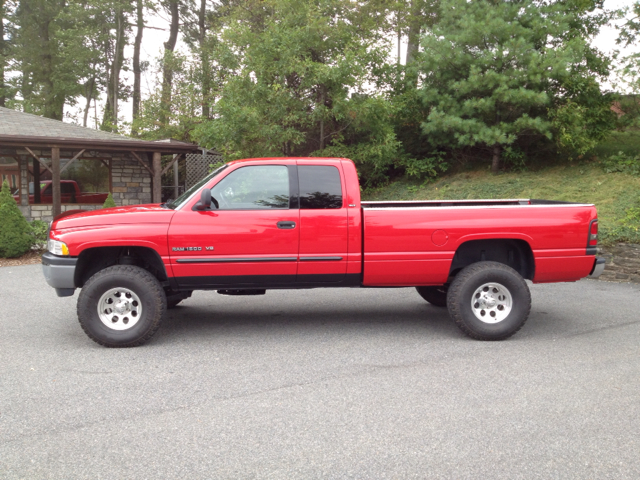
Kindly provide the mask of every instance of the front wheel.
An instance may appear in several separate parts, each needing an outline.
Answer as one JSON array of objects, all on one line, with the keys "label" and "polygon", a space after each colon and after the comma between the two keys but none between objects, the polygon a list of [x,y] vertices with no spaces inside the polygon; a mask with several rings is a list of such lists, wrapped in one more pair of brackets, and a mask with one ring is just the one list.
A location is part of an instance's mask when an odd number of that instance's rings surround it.
[{"label": "front wheel", "polygon": [[447,297],[447,304],[450,315],[461,330],[472,338],[483,340],[500,340],[508,338],[517,332],[525,323],[529,315],[531,304],[531,296],[525,280],[513,269],[501,263],[486,261],[473,264],[465,268],[456,276],[449,289]]},{"label": "front wheel", "polygon": [[156,278],[149,272],[139,267],[130,265],[116,265],[99,271],[88,280],[80,292],[77,307],[79,321],[86,334],[98,344],[108,347],[131,347],[141,345],[151,338],[158,329],[166,311],[167,305],[164,290]]}]

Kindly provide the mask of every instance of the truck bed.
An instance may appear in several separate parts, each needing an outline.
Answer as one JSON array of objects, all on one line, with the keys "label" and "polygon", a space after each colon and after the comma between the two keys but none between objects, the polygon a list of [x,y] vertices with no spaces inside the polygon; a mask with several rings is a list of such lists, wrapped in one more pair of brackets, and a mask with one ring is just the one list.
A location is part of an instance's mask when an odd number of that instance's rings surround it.
[{"label": "truck bed", "polygon": [[588,205],[578,203],[561,201],[537,199],[495,199],[489,200],[479,199],[457,200],[427,200],[405,201],[365,201],[361,202],[362,207],[366,209],[378,208],[423,208],[446,207],[475,207],[506,206],[547,205]]},{"label": "truck bed", "polygon": [[477,242],[493,239],[510,242],[510,248],[531,253],[536,268],[531,277],[534,282],[573,281],[588,275],[593,267],[594,252],[587,253],[588,234],[591,222],[597,218],[595,206],[586,204],[542,200],[508,199],[504,200],[455,200],[376,202],[362,202],[364,233],[364,286],[438,285],[447,282],[455,254],[465,244],[475,242],[476,260],[491,259],[490,247]]}]

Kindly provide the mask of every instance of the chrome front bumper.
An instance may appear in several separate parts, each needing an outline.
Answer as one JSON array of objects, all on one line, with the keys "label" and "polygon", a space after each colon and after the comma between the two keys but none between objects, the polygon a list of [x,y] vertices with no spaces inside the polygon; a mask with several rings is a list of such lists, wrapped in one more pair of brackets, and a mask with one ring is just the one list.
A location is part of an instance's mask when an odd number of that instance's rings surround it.
[{"label": "chrome front bumper", "polygon": [[595,259],[593,268],[588,278],[592,278],[596,279],[597,278],[601,275],[605,268],[605,258],[597,257]]},{"label": "chrome front bumper", "polygon": [[74,280],[75,270],[78,258],[61,257],[48,252],[42,255],[42,263],[43,273],[48,284],[55,289],[58,297],[72,296],[76,288]]}]

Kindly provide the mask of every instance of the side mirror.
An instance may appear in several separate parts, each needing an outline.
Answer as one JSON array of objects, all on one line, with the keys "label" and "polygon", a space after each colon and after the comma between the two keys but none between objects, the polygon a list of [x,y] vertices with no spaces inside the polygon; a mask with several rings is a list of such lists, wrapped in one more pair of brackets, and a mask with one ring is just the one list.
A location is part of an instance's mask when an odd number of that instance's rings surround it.
[{"label": "side mirror", "polygon": [[196,210],[206,210],[210,209],[212,202],[211,190],[207,188],[206,188],[202,190],[201,195],[200,201],[195,205]]}]

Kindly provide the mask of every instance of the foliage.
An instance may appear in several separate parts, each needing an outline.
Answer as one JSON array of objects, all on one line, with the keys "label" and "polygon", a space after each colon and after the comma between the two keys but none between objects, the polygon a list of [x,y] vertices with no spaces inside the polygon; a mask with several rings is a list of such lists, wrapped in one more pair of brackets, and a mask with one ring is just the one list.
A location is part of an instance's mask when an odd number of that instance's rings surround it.
[{"label": "foliage", "polygon": [[[620,46],[628,47],[637,43],[640,38],[640,1],[635,0],[631,6],[626,9],[625,13],[630,13],[627,17],[626,21],[620,28],[620,33],[617,42]],[[622,64],[619,72],[623,84],[630,88],[635,94],[640,93],[640,53],[634,52],[620,59]]]},{"label": "foliage", "polygon": [[109,208],[116,207],[116,204],[112,196],[111,192],[110,191],[104,203],[102,208]]},{"label": "foliage", "polygon": [[376,8],[375,1],[347,2],[340,0],[322,0],[315,2],[298,2],[294,0],[255,0],[247,7],[232,9],[215,55],[228,73],[219,98],[212,109],[213,119],[202,123],[196,128],[194,136],[201,144],[218,149],[227,159],[268,156],[349,155],[364,167],[366,177],[377,178],[396,162],[400,162],[403,154],[400,142],[396,138],[392,121],[393,107],[382,94],[370,92],[372,86],[378,84],[382,73],[387,67],[386,50],[380,45],[387,20],[384,9]]},{"label": "foliage", "polygon": [[636,176],[640,176],[640,154],[633,157],[624,153],[623,151],[620,151],[616,154],[610,156],[602,161],[603,170],[607,173],[612,173],[617,172],[624,173]]},{"label": "foliage", "polygon": [[46,248],[48,239],[47,236],[49,224],[41,220],[34,220],[30,223],[32,240],[34,246],[41,250]]},{"label": "foliage", "polygon": [[32,230],[29,224],[20,211],[16,203],[11,194],[8,182],[5,180],[0,191],[0,257],[12,258],[20,256],[29,251],[33,243],[33,239],[31,235]]},{"label": "foliage", "polygon": [[[133,127],[137,130],[140,137],[149,140],[154,140],[166,138],[172,138],[183,141],[192,141],[192,132],[201,121],[200,112],[202,105],[202,94],[199,79],[198,65],[196,61],[191,60],[177,52],[164,60],[171,63],[170,67],[173,72],[172,82],[173,86],[172,101],[169,109],[164,109],[161,99],[161,86],[151,93],[149,97],[142,101],[139,116],[134,122]],[[158,120],[162,109],[167,121],[163,123]],[[161,73],[161,69],[159,66],[154,72],[158,77]]]},{"label": "foliage", "polygon": [[[502,149],[531,136],[550,140],[557,134],[559,146],[584,153],[591,147],[589,125],[591,101],[601,114],[605,103],[595,78],[608,73],[608,60],[588,45],[589,36],[608,20],[608,16],[592,14],[598,2],[546,2],[535,0],[520,0],[512,2],[451,0],[442,0],[439,20],[434,24],[432,35],[426,35],[423,40],[424,53],[420,58],[420,69],[424,77],[422,92],[423,101],[431,107],[428,116],[422,124],[423,130],[433,145],[454,147],[479,146],[492,151],[494,172]],[[585,99],[573,92],[579,89],[571,83],[590,86],[590,96]]]},{"label": "foliage", "polygon": [[78,182],[79,186],[83,192],[105,192],[108,188],[108,179],[109,173],[108,169],[101,161],[94,159],[83,159],[77,160],[64,170],[62,178],[74,180]]},{"label": "foliage", "polygon": [[[7,0],[0,9],[0,20],[6,34],[0,42],[0,104],[53,118],[68,117],[70,105],[76,113],[75,122],[86,124],[90,110],[103,103],[100,129],[122,132],[130,127],[133,136],[153,140],[171,137],[219,150],[229,160],[243,157],[331,155],[351,157],[357,162],[363,184],[371,188],[403,175],[419,179],[433,179],[457,163],[485,161],[491,154],[509,170],[528,169],[533,156],[576,159],[587,156],[615,125],[632,125],[640,115],[624,115],[617,123],[609,108],[615,97],[602,92],[598,82],[607,76],[611,59],[591,46],[591,39],[616,13],[603,10],[601,0],[476,0],[316,0],[307,3],[294,0],[136,0]],[[166,34],[163,53],[155,62],[130,62],[129,55],[150,38],[144,25],[143,19],[149,12],[160,12]],[[133,93],[125,73],[134,64],[134,120],[124,124],[120,104]],[[395,55],[398,34],[407,42],[406,65]],[[141,70],[147,72],[148,95],[139,103]],[[82,181],[98,189],[99,164]],[[637,19],[625,26],[628,41],[635,41]],[[186,49],[170,49],[179,27]],[[160,52],[163,46],[144,44],[142,50]]]}]

